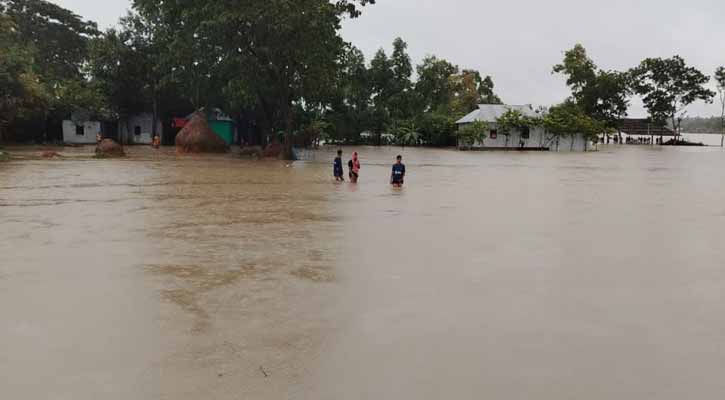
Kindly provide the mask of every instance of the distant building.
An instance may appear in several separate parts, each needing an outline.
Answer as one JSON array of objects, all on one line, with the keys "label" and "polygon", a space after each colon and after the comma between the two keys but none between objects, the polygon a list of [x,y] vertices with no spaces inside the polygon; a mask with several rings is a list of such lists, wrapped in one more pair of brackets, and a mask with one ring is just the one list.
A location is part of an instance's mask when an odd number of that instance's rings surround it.
[{"label": "distant building", "polygon": [[74,113],[69,120],[65,120],[62,122],[63,142],[67,144],[95,144],[97,141],[97,135],[102,134],[102,122],[93,120],[84,113]]},{"label": "distant building", "polygon": [[543,127],[526,127],[510,132],[507,138],[498,128],[496,122],[502,115],[511,110],[519,111],[523,116],[532,117],[540,116],[531,105],[512,105],[482,104],[475,110],[456,122],[459,128],[477,121],[485,122],[489,128],[486,139],[473,145],[473,149],[504,149],[519,148],[531,150],[573,151],[586,151],[592,147],[592,143],[582,135],[576,135],[572,137],[559,137],[547,134]]},{"label": "distant building", "polygon": [[[103,122],[94,120],[87,115],[89,114],[81,111],[72,114],[71,118],[62,122],[63,142],[67,144],[96,144],[98,135],[104,138],[111,138],[123,144],[151,144],[153,139],[153,116],[149,113],[142,113],[130,116],[117,121],[107,121]],[[157,120],[157,132],[161,137],[163,134],[163,125],[160,120]]]},{"label": "distant building", "polygon": [[[118,134],[120,142],[126,144],[151,144],[153,140],[153,114],[149,113],[140,113],[121,120],[118,125]],[[163,140],[163,124],[158,118],[156,123],[157,133]]]}]

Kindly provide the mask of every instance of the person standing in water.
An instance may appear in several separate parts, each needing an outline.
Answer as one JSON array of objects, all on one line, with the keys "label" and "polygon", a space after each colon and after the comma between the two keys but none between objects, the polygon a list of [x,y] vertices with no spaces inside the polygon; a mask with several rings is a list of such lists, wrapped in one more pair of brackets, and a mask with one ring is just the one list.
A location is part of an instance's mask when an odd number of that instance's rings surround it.
[{"label": "person standing in water", "polygon": [[337,156],[334,160],[334,165],[333,169],[335,180],[339,182],[344,182],[344,174],[342,158],[342,150],[338,150],[337,155]]},{"label": "person standing in water", "polygon": [[402,161],[402,156],[398,155],[396,158],[396,163],[392,166],[391,180],[391,184],[395,187],[399,188],[403,186],[406,172],[406,168]]},{"label": "person standing in water", "polygon": [[353,151],[352,158],[348,163],[348,166],[350,171],[349,175],[352,183],[357,183],[359,178],[359,173],[361,166],[359,159],[358,153]]}]

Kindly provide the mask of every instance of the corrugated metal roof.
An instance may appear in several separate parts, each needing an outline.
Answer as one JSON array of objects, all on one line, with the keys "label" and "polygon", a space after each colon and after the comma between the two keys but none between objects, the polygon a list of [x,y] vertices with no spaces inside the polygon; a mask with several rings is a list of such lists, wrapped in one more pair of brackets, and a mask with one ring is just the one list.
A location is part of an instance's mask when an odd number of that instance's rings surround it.
[{"label": "corrugated metal roof", "polygon": [[516,110],[525,116],[532,117],[538,116],[537,114],[533,109],[531,105],[509,105],[487,104],[480,104],[478,109],[472,112],[455,123],[460,124],[464,124],[471,123],[475,121],[480,121],[493,123],[509,110]]}]

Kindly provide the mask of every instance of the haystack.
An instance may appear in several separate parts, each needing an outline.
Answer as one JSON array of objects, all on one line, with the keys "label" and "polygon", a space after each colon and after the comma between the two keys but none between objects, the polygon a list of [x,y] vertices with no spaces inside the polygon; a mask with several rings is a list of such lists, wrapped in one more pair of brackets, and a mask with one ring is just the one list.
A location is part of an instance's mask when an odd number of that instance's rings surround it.
[{"label": "haystack", "polygon": [[273,142],[269,144],[266,147],[263,152],[263,156],[269,158],[280,158],[282,155],[284,151],[284,145],[278,142]]},{"label": "haystack", "polygon": [[228,146],[209,126],[206,118],[204,114],[200,112],[195,112],[190,120],[178,134],[176,137],[176,147],[178,153],[223,153],[228,151]]},{"label": "haystack", "polygon": [[123,157],[126,155],[124,150],[122,146],[112,139],[107,138],[99,142],[97,146],[95,151],[97,157]]}]

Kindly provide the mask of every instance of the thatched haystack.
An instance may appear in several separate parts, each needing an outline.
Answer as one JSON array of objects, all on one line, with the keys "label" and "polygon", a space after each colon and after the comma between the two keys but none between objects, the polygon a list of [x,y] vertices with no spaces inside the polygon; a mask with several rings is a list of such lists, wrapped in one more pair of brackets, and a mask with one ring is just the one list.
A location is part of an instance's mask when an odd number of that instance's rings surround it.
[{"label": "thatched haystack", "polygon": [[284,145],[278,142],[273,142],[269,144],[266,147],[263,152],[263,156],[269,158],[279,158],[283,155],[284,149]]},{"label": "thatched haystack", "polygon": [[126,155],[124,150],[122,146],[112,139],[107,138],[99,142],[96,148],[96,157],[102,158],[117,157],[123,157]]},{"label": "thatched haystack", "polygon": [[206,116],[203,113],[196,111],[191,119],[178,134],[176,137],[176,148],[178,153],[224,153],[228,151],[228,145],[217,134],[212,131],[207,122]]},{"label": "thatched haystack", "polygon": [[60,158],[61,156],[58,152],[50,150],[46,150],[41,152],[40,156],[47,159]]}]

